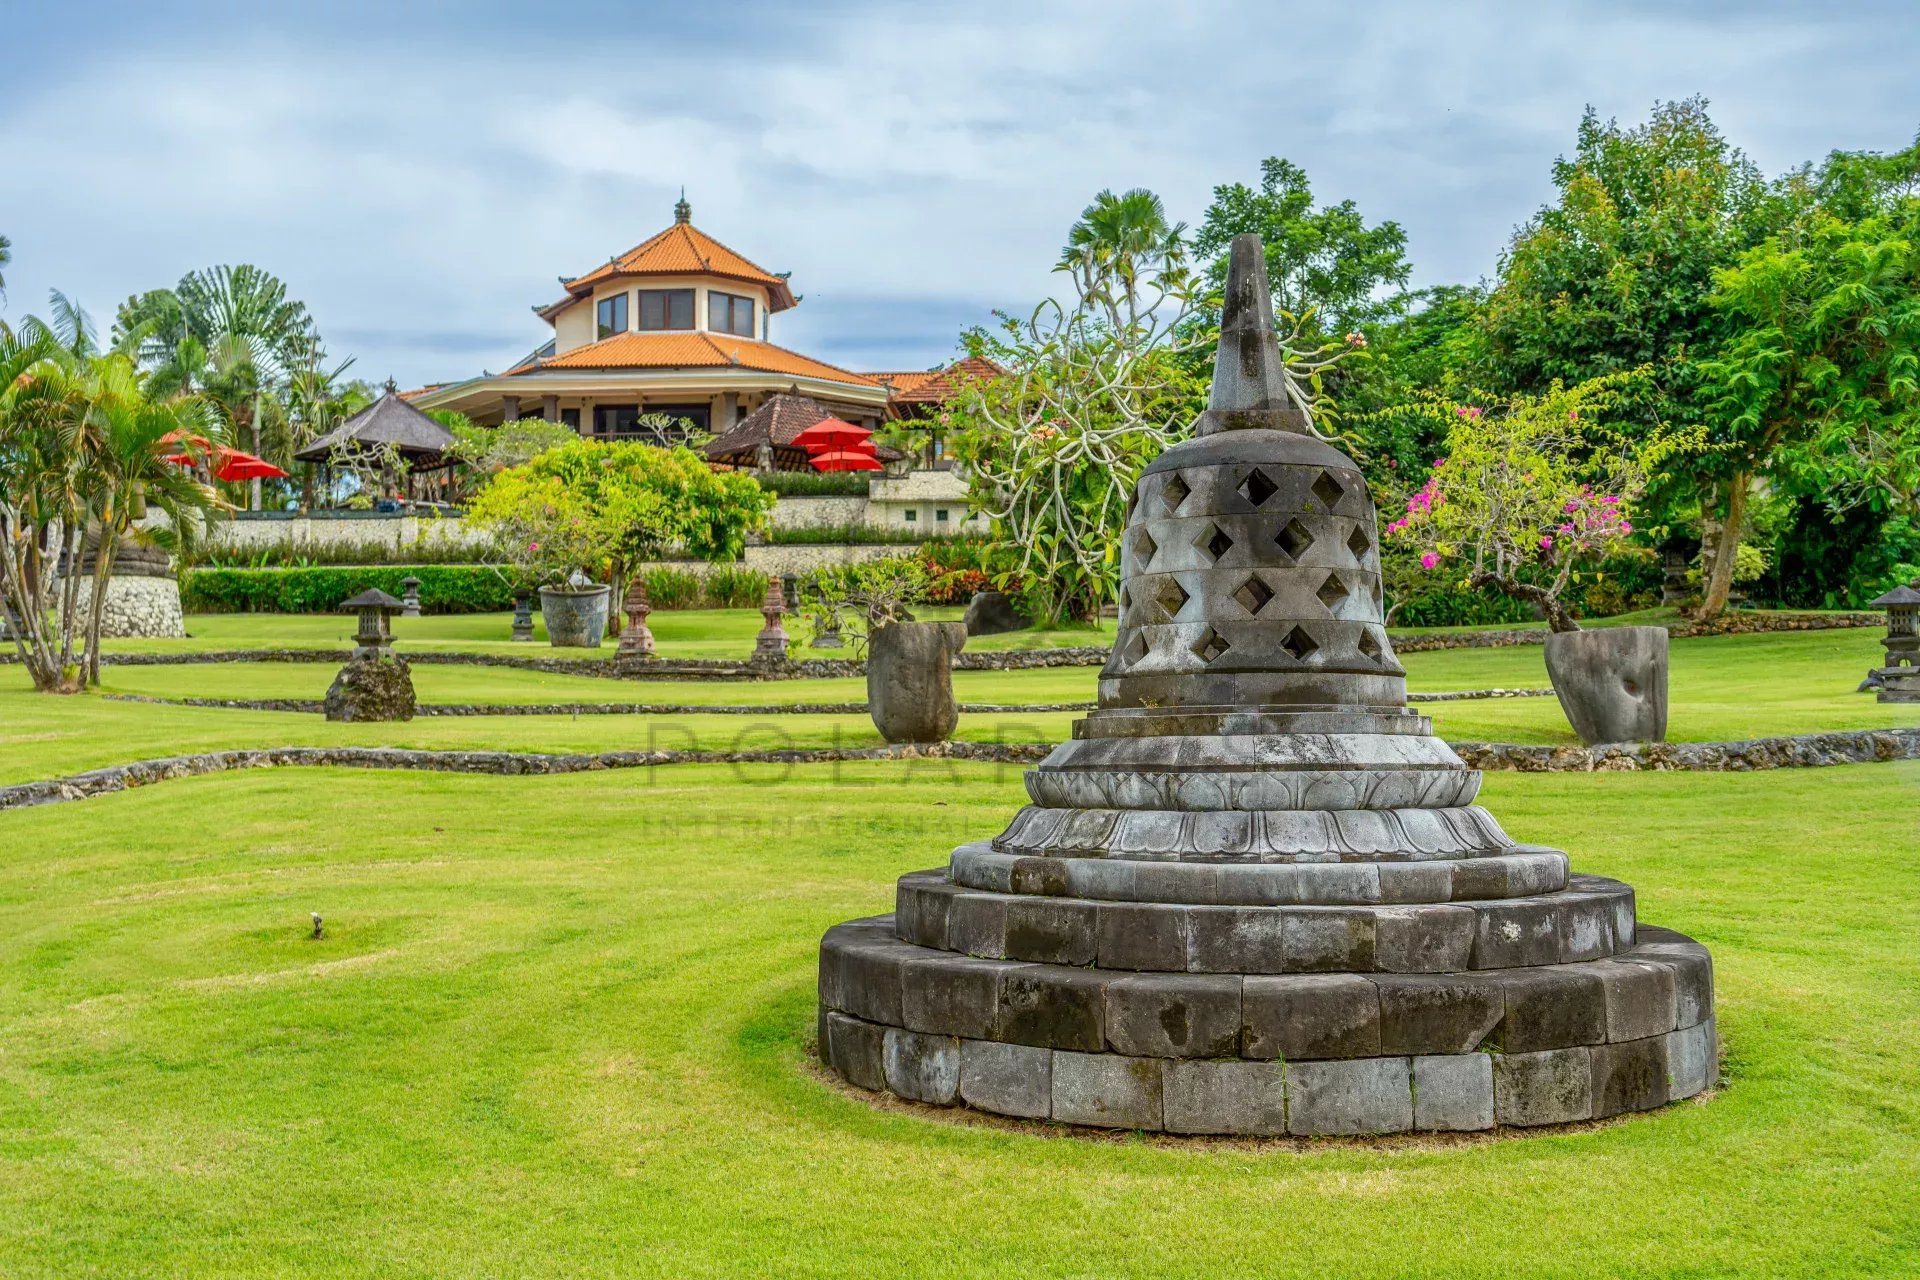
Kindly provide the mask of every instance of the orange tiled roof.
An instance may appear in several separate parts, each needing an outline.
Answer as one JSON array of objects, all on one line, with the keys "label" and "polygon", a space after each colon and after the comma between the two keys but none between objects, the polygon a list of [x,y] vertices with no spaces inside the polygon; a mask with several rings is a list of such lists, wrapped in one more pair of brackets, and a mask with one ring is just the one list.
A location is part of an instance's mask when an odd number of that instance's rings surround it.
[{"label": "orange tiled roof", "polygon": [[810,377],[861,386],[878,386],[871,377],[829,365],[769,343],[729,335],[698,331],[646,331],[621,333],[509,371],[514,374],[550,369],[724,368],[733,367],[786,375]]},{"label": "orange tiled roof", "polygon": [[910,403],[939,404],[952,399],[964,381],[983,380],[1003,375],[1006,371],[993,361],[978,357],[968,357],[940,370],[915,372],[870,373],[866,376],[889,387],[892,401],[897,404]]},{"label": "orange tiled roof", "polygon": [[777,312],[794,306],[796,302],[786,280],[758,266],[687,222],[678,222],[594,270],[563,283],[571,295],[587,293],[599,281],[622,275],[667,275],[712,274],[757,283],[770,289],[770,310]]}]

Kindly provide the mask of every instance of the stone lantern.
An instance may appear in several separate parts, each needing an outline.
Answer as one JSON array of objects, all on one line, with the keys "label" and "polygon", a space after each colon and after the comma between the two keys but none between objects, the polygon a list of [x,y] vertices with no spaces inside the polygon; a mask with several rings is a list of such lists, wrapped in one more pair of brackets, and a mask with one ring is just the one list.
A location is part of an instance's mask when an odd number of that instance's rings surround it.
[{"label": "stone lantern", "polygon": [[342,603],[341,610],[358,614],[355,650],[327,692],[324,704],[326,718],[331,721],[403,721],[412,719],[417,703],[408,663],[392,651],[390,618],[404,607],[401,602],[381,590],[370,589]]},{"label": "stone lantern", "polygon": [[421,617],[421,604],[419,590],[423,582],[416,576],[410,575],[402,579],[403,592],[401,616],[408,617]]},{"label": "stone lantern", "polygon": [[760,608],[765,624],[757,636],[754,651],[748,666],[758,667],[783,666],[789,662],[788,653],[789,638],[781,621],[788,611],[782,586],[778,577],[770,576],[766,593]]},{"label": "stone lantern", "polygon": [[1885,666],[1870,673],[1865,687],[1875,687],[1879,690],[1877,700],[1883,703],[1905,703],[1920,702],[1920,591],[1913,585],[1902,585],[1870,602],[1870,607],[1886,609],[1888,616],[1888,631],[1882,642],[1885,652]]},{"label": "stone lantern", "polygon": [[1383,621],[1378,517],[1360,468],[1313,429],[1286,380],[1258,236],[1233,240],[1211,396],[1189,439],[1168,448],[1140,474],[1121,543],[1121,625],[1093,710],[1025,779],[1029,802],[998,835],[959,845],[943,866],[899,879],[893,912],[833,927],[821,944],[819,1045],[830,1069],[854,1085],[918,1101],[1071,1124],[1192,1134],[1317,1136],[1543,1125],[1594,1120],[1699,1094],[1718,1078],[1710,957],[1697,942],[1639,922],[1629,885],[1571,872],[1565,852],[1512,838],[1477,800],[1481,779],[1407,702],[1404,676]]},{"label": "stone lantern", "polygon": [[514,642],[531,642],[535,639],[531,608],[531,596],[523,592],[515,595],[510,640]]},{"label": "stone lantern", "polygon": [[644,581],[636,576],[629,587],[624,600],[624,610],[627,615],[627,624],[621,635],[615,657],[616,666],[633,666],[649,664],[657,660],[655,639],[647,624],[647,619],[652,612]]}]

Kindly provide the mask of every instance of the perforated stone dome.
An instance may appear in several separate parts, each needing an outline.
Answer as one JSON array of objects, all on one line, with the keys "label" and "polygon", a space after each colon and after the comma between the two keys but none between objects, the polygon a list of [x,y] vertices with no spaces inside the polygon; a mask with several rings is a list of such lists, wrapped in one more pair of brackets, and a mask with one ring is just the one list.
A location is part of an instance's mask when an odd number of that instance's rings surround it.
[{"label": "perforated stone dome", "polygon": [[1481,781],[1406,703],[1405,680],[1383,624],[1377,516],[1362,473],[1341,451],[1311,435],[1285,388],[1258,238],[1235,240],[1212,396],[1190,439],[1167,450],[1141,476],[1123,535],[1120,633],[1099,683],[1099,707],[1026,780],[1030,801],[996,839],[960,846],[944,868],[901,878],[894,914],[837,926],[822,942],[820,1045],[824,1059],[851,1083],[917,1100],[1078,1124],[1197,1133],[1316,1135],[1562,1123],[1660,1105],[1705,1089],[1716,1073],[1710,962],[1704,949],[1679,935],[1637,926],[1630,887],[1570,872],[1564,852],[1514,841],[1475,800]]}]

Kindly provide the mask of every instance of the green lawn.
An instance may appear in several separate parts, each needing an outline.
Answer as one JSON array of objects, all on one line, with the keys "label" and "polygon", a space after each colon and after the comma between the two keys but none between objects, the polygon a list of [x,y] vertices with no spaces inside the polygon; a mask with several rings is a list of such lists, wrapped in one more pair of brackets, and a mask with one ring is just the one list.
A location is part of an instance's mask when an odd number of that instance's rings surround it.
[{"label": "green lawn", "polygon": [[[1021,799],[1017,770],[923,762],[917,765],[699,768],[525,779],[306,770],[185,780],[78,804],[0,814],[0,1275],[26,1277],[1387,1276],[1890,1276],[1920,1273],[1920,866],[1911,855],[1920,765],[1881,765],[1744,775],[1494,775],[1486,799],[1517,838],[1563,843],[1583,869],[1632,880],[1645,918],[1695,934],[1715,950],[1728,1086],[1716,1098],[1597,1128],[1486,1141],[1292,1145],[1067,1138],[870,1105],[827,1085],[807,1064],[816,941],[828,924],[889,906],[892,878],[998,828]],[[203,712],[214,723],[259,727],[246,713]],[[328,939],[306,940],[308,912],[326,915]],[[82,719],[100,703],[46,699]]]},{"label": "green lawn", "polygon": [[[548,716],[417,720],[407,725],[329,725],[317,715],[121,704],[93,695],[61,699],[31,693],[20,667],[0,665],[0,784],[48,777],[145,757],[245,746],[354,744],[569,752],[660,747],[718,750],[785,746],[874,745],[879,739],[865,714],[803,715]],[[1677,740],[1711,740],[1920,723],[1915,707],[1883,706],[1854,688],[1880,652],[1873,631],[1843,630],[1683,640],[1673,643],[1671,736]],[[497,668],[421,665],[415,671],[422,700],[433,702],[637,702],[685,705],[861,701],[861,680],[750,682],[633,682]],[[321,698],[336,669],[328,663],[107,666],[106,691],[178,697]],[[1575,741],[1555,699],[1528,699],[1430,704],[1439,732],[1456,740],[1564,743]],[[1545,686],[1542,651],[1534,646],[1412,654],[1404,658],[1415,691]],[[1015,704],[1092,699],[1096,668],[1055,668],[1033,672],[956,672],[956,691],[964,702]],[[1014,712],[963,716],[958,736],[971,741],[1039,742],[1064,740],[1077,713]]]}]

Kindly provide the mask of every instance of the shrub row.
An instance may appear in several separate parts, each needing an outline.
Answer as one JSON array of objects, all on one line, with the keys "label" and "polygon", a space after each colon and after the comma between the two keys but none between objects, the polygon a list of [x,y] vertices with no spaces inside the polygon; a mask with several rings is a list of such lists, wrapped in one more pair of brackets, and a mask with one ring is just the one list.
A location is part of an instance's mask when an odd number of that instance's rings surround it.
[{"label": "shrub row", "polygon": [[867,496],[869,473],[851,472],[838,472],[826,473],[780,471],[767,474],[755,473],[754,477],[764,489],[777,494],[793,496]]},{"label": "shrub row", "polygon": [[490,540],[464,541],[449,537],[424,536],[402,543],[378,537],[346,540],[301,541],[285,538],[266,544],[219,544],[196,547],[192,560],[193,566],[211,568],[300,568],[336,566],[451,564],[479,564],[499,557]]},{"label": "shrub row", "polygon": [[650,606],[656,610],[707,608],[756,608],[763,601],[769,579],[765,573],[735,565],[723,565],[712,568],[704,575],[687,570],[665,567],[650,569],[643,574]]},{"label": "shrub row", "polygon": [[422,608],[425,613],[463,613],[511,610],[514,595],[510,582],[490,567],[475,565],[375,565],[253,569],[237,568],[193,568],[181,574],[180,585],[183,609],[191,613],[274,612],[286,613],[335,613],[341,602],[371,587],[399,597],[403,594],[402,580],[409,576],[419,577]]},{"label": "shrub row", "polygon": [[771,545],[916,545],[930,540],[917,529],[890,528],[858,524],[854,525],[831,525],[797,528],[775,528],[767,536]]}]

